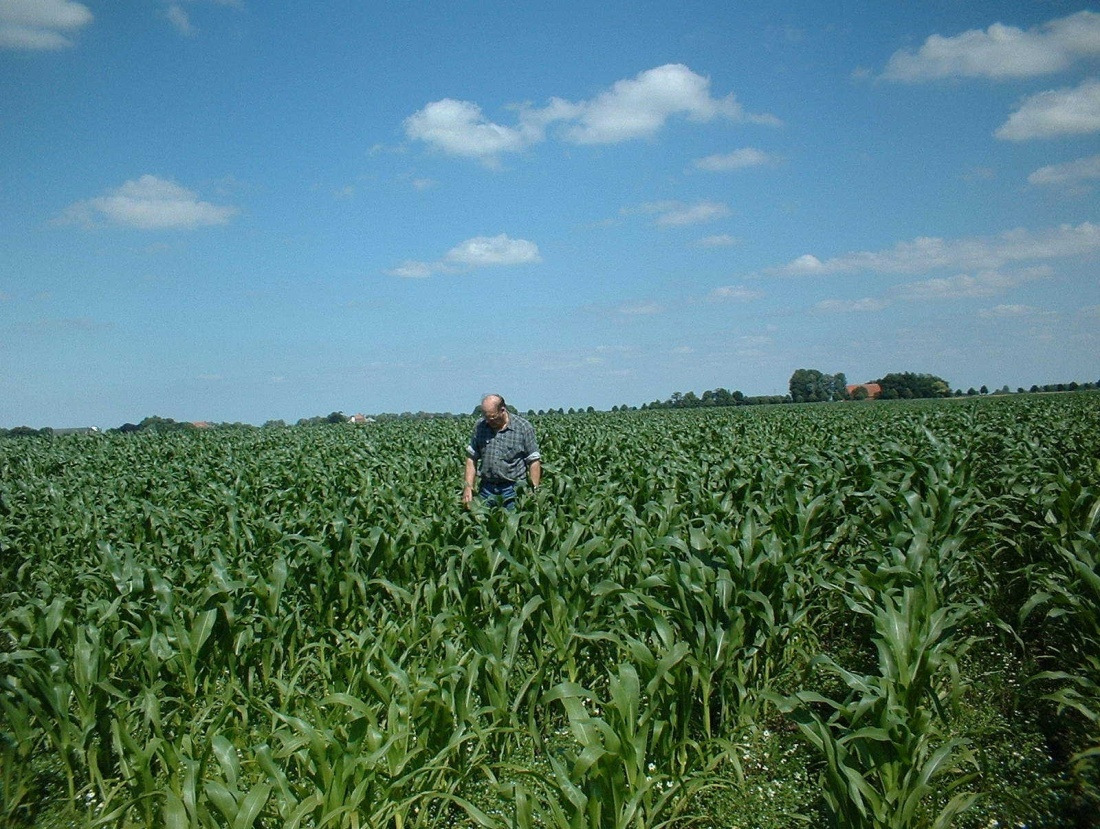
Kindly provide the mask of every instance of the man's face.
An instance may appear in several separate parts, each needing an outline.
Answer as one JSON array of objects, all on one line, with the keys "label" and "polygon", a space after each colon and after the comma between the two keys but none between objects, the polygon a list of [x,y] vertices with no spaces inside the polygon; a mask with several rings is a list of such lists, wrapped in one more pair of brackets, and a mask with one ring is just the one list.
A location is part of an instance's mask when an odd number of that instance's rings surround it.
[{"label": "man's face", "polygon": [[484,410],[484,418],[491,428],[495,431],[499,431],[506,424],[507,418],[507,409],[503,406],[490,406]]}]

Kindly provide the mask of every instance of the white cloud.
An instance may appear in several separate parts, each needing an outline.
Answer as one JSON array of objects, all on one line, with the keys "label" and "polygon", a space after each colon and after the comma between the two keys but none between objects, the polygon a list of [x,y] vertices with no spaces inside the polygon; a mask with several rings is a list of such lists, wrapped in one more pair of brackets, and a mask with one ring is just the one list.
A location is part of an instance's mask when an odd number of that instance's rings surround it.
[{"label": "white cloud", "polygon": [[412,180],[412,185],[416,190],[421,191],[427,190],[433,188],[437,183],[436,181],[430,178],[416,178]]},{"label": "white cloud", "polygon": [[225,224],[238,212],[237,208],[217,205],[199,200],[197,194],[171,181],[148,174],[126,183],[102,196],[72,205],[63,214],[63,219],[94,223],[95,218],[102,218],[114,224],[146,230],[167,229],[191,229],[202,226]]},{"label": "white cloud", "polygon": [[754,148],[742,148],[727,154],[717,154],[698,159],[694,162],[694,167],[701,170],[715,172],[722,172],[736,170],[771,163],[774,159],[769,154]]},{"label": "white cloud", "polygon": [[481,236],[472,238],[451,249],[445,256],[448,261],[475,267],[491,265],[511,265],[537,263],[541,261],[537,245],[527,240],[519,239],[513,240],[503,234],[492,237]]},{"label": "white cloud", "polygon": [[490,122],[483,115],[479,106],[471,102],[445,99],[429,104],[404,121],[406,133],[410,138],[431,144],[448,153],[455,155],[480,158],[491,158],[505,152],[516,152],[525,148],[529,139],[519,130]]},{"label": "white cloud", "polygon": [[1076,226],[1068,225],[1037,232],[1020,229],[1009,231],[992,238],[975,237],[950,240],[934,237],[922,237],[899,243],[889,250],[854,252],[823,261],[810,254],[801,256],[786,265],[768,272],[783,275],[822,275],[859,272],[892,273],[917,273],[946,268],[981,270],[995,269],[1009,263],[1075,256],[1100,250],[1100,224],[1085,222]]},{"label": "white cloud", "polygon": [[1100,130],[1100,80],[1088,79],[1075,88],[1066,88],[1042,92],[1025,98],[1020,106],[994,134],[997,138],[1016,141],[1093,133]]},{"label": "white cloud", "polygon": [[463,267],[470,268],[531,264],[540,262],[541,258],[536,244],[527,240],[510,238],[503,233],[494,237],[479,236],[466,240],[448,251],[441,260],[431,262],[408,260],[385,272],[390,275],[408,278],[424,278],[437,273],[453,273]]},{"label": "white cloud", "polygon": [[735,237],[729,234],[719,234],[701,238],[695,242],[696,246],[707,248],[729,247],[738,244],[739,240]]},{"label": "white cloud", "polygon": [[440,270],[438,263],[434,264],[420,261],[411,260],[407,260],[398,266],[385,272],[389,275],[406,278],[425,278]]},{"label": "white cloud", "polygon": [[69,0],[0,0],[0,48],[8,48],[30,50],[52,50],[73,46],[69,36],[92,21],[93,15],[85,5]]},{"label": "white cloud", "polygon": [[830,313],[873,312],[881,311],[889,305],[889,301],[879,298],[872,298],[868,297],[856,300],[847,300],[829,299],[818,302],[815,306],[816,310],[823,312]]},{"label": "white cloud", "polygon": [[984,30],[970,30],[953,37],[931,35],[918,51],[903,50],[896,52],[889,60],[882,77],[890,80],[912,82],[951,77],[983,77],[995,79],[1029,77],[1052,73],[1068,68],[1075,60],[1100,56],[1100,15],[1087,10],[1026,30],[997,23]]},{"label": "white cloud", "polygon": [[743,286],[735,285],[718,287],[710,293],[709,298],[714,301],[749,301],[763,297],[763,292]]},{"label": "white cloud", "polygon": [[638,316],[659,314],[665,310],[663,306],[655,302],[639,302],[620,306],[619,313],[626,315]]},{"label": "white cloud", "polygon": [[788,272],[794,274],[807,274],[820,272],[826,269],[824,265],[817,257],[810,254],[805,254],[800,256],[787,265],[785,269]]},{"label": "white cloud", "polygon": [[731,210],[724,204],[711,201],[703,201],[688,205],[677,202],[666,201],[649,203],[641,206],[640,210],[645,213],[658,214],[654,224],[660,227],[680,227],[710,222],[729,215]]},{"label": "white cloud", "polygon": [[780,122],[774,116],[747,114],[732,94],[719,98],[711,96],[709,79],[680,64],[669,64],[639,73],[635,78],[620,80],[588,101],[574,102],[552,97],[545,107],[519,106],[518,124],[512,127],[488,120],[477,103],[449,98],[430,103],[404,120],[405,134],[411,139],[425,142],[447,153],[490,161],[505,153],[519,152],[545,139],[546,129],[556,124],[564,125],[560,137],[569,142],[579,144],[605,144],[652,137],[674,116],[683,116],[693,121],[704,122],[719,118],[735,121],[776,125]]},{"label": "white cloud", "polygon": [[718,100],[710,95],[710,79],[697,74],[682,64],[668,64],[638,73],[633,79],[620,80],[590,101],[578,104],[575,117],[578,123],[565,132],[567,140],[582,144],[616,143],[621,141],[652,137],[672,116],[682,115],[701,123],[721,116],[730,120],[775,124],[779,121],[774,116],[746,114],[732,93]]},{"label": "white cloud", "polygon": [[1032,316],[1043,313],[1041,310],[1031,306],[1015,304],[1001,304],[992,308],[980,310],[978,315],[984,318],[1016,318]]},{"label": "white cloud", "polygon": [[936,278],[914,282],[903,286],[898,290],[903,298],[913,300],[930,300],[987,297],[1000,293],[1016,285],[1018,280],[1011,276],[998,271],[986,271],[975,275],[961,274],[945,278]]},{"label": "white cloud", "polygon": [[1100,179],[1100,154],[1061,164],[1045,166],[1036,170],[1028,176],[1028,182],[1034,185],[1076,185],[1086,181]]},{"label": "white cloud", "polygon": [[185,10],[179,4],[171,4],[166,13],[167,18],[177,30],[181,34],[185,36],[192,36],[196,34],[196,30]]}]

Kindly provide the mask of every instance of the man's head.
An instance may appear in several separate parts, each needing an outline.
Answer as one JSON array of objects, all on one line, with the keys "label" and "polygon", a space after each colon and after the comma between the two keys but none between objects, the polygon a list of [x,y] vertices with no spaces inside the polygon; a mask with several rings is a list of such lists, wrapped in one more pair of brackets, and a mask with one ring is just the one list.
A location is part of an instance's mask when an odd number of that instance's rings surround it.
[{"label": "man's head", "polygon": [[486,422],[493,428],[498,430],[504,426],[507,422],[507,411],[504,398],[498,394],[486,394],[481,401],[481,407]]}]

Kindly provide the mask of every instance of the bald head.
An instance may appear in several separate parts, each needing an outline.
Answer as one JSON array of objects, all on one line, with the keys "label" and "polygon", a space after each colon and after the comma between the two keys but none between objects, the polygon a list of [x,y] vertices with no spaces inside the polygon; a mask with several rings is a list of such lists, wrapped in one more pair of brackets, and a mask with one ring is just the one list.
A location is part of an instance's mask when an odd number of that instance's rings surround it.
[{"label": "bald head", "polygon": [[494,413],[504,406],[504,398],[498,394],[486,394],[481,401],[481,407],[484,413]]},{"label": "bald head", "polygon": [[508,416],[503,397],[498,394],[487,394],[482,398],[481,405],[482,410],[485,420],[494,431],[501,431],[508,424]]}]

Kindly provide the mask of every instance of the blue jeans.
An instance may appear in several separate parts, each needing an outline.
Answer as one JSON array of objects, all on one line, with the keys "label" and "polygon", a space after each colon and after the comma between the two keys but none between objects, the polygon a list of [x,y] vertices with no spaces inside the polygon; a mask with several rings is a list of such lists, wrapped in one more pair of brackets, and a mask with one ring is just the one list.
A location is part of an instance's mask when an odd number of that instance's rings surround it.
[{"label": "blue jeans", "polygon": [[478,496],[491,505],[502,505],[506,509],[510,510],[515,509],[516,491],[514,482],[495,482],[481,481]]}]

